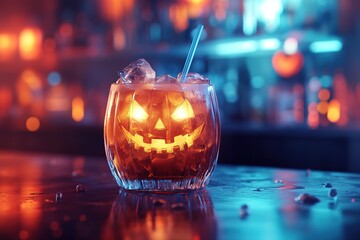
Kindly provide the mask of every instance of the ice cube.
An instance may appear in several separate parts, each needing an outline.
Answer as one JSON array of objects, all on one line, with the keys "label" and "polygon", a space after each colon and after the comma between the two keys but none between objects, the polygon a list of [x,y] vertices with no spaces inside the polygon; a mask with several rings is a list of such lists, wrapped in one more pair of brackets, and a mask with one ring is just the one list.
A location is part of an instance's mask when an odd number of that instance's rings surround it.
[{"label": "ice cube", "polygon": [[120,78],[122,82],[127,83],[144,83],[150,81],[155,78],[156,74],[155,72],[151,67],[149,63],[144,59],[139,59],[130,64],[121,71],[119,73]]},{"label": "ice cube", "polygon": [[[197,73],[188,73],[187,77],[186,75],[185,83],[203,84],[209,83],[210,81],[209,79],[202,75]],[[183,73],[179,73],[177,77],[177,78],[179,82],[182,74]]]},{"label": "ice cube", "polygon": [[162,83],[170,83],[170,84],[174,83],[178,83],[178,80],[171,76],[167,74],[166,74],[164,75],[163,75],[155,79],[155,83],[161,84]]}]

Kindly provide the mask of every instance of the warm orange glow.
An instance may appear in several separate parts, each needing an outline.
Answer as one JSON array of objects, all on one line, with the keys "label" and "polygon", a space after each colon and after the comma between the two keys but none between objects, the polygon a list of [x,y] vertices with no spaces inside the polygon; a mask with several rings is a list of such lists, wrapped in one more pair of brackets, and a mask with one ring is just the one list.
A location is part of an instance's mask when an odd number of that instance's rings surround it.
[{"label": "warm orange glow", "polygon": [[103,17],[107,20],[115,22],[120,19],[123,14],[122,1],[112,0],[101,0],[100,7]]},{"label": "warm orange glow", "polygon": [[320,102],[317,106],[317,109],[319,113],[324,114],[326,114],[328,110],[328,103],[325,101]]},{"label": "warm orange glow", "polygon": [[185,149],[185,144],[187,147],[191,147],[194,143],[194,142],[200,135],[204,127],[204,124],[202,124],[190,134],[179,135],[174,137],[174,142],[170,143],[166,143],[165,139],[154,139],[156,138],[151,139],[151,143],[148,143],[144,142],[144,137],[138,134],[133,135],[129,132],[123,127],[122,128],[123,132],[127,139],[131,140],[131,141],[137,145],[134,145],[138,148],[143,148],[145,152],[149,153],[153,150],[156,150],[157,153],[162,153],[160,152],[165,151],[168,153],[173,153],[175,148],[179,148],[181,152]]},{"label": "warm orange glow", "polygon": [[125,1],[122,1],[124,6],[124,12],[129,13],[130,13],[134,5],[134,0],[129,0]]},{"label": "warm orange glow", "polygon": [[37,131],[40,127],[40,120],[38,118],[34,117],[29,117],[26,121],[26,126],[27,130],[33,132]]},{"label": "warm orange glow", "polygon": [[41,78],[40,77],[35,71],[28,69],[23,71],[20,78],[21,78],[21,82],[22,81],[28,85],[30,89],[35,90],[39,90],[42,86]]},{"label": "warm orange glow", "polygon": [[114,29],[113,36],[113,45],[116,50],[120,50],[124,48],[125,46],[125,36],[124,32],[121,27],[117,27]]},{"label": "warm orange glow", "polygon": [[83,120],[84,116],[84,102],[82,98],[80,97],[75,97],[72,101],[72,117],[74,121],[79,122]]},{"label": "warm orange glow", "polygon": [[191,105],[188,100],[185,100],[174,112],[171,116],[175,121],[182,121],[189,118],[194,118],[195,116]]},{"label": "warm orange glow", "polygon": [[337,122],[340,118],[340,105],[339,101],[335,100],[331,100],[333,101],[330,101],[327,115],[329,121],[333,123]]},{"label": "warm orange glow", "polygon": [[59,84],[56,86],[51,88],[48,92],[45,104],[46,109],[49,111],[55,111],[53,112],[60,111],[69,111],[70,109],[70,100],[68,94],[68,89],[63,86],[65,85]]},{"label": "warm orange glow", "polygon": [[20,55],[23,59],[28,60],[32,60],[38,58],[41,52],[42,38],[42,33],[40,29],[36,28],[27,28],[22,31],[21,32],[19,38],[19,49]]},{"label": "warm orange glow", "polygon": [[[1,163],[5,166],[0,169],[0,179],[11,179],[14,181],[1,181],[0,184],[1,199],[0,210],[0,232],[10,226],[15,222],[19,223],[17,227],[12,229],[11,231],[18,231],[16,235],[12,234],[14,239],[30,239],[37,238],[33,234],[39,227],[39,222],[42,212],[40,208],[42,204],[40,200],[30,194],[42,192],[41,184],[41,180],[43,172],[43,165],[38,163],[37,161],[23,161],[24,156],[11,154],[7,154],[1,159]],[[8,156],[15,156],[9,158]]]},{"label": "warm orange glow", "polygon": [[274,69],[276,73],[283,77],[288,78],[293,76],[300,72],[303,66],[303,55],[299,52],[289,55],[281,51],[280,51],[276,53],[275,53],[272,59],[272,64]]},{"label": "warm orange glow", "polygon": [[179,32],[186,30],[186,29],[188,26],[188,11],[186,5],[182,4],[174,4],[170,6],[169,11],[169,16],[170,20],[173,24],[176,31]]},{"label": "warm orange glow", "polygon": [[149,116],[149,114],[140,106],[136,100],[134,100],[130,105],[129,110],[128,117],[137,121],[142,122],[146,121]]},{"label": "warm orange glow", "polygon": [[[41,203],[38,202],[31,199],[26,199],[21,202],[20,206],[22,222],[23,222],[23,227],[27,229],[33,229],[37,228],[37,225],[35,219],[38,219],[40,213],[36,209],[40,207]],[[34,186],[29,185],[25,183],[21,190],[22,191],[21,195],[26,197],[26,192],[28,195],[29,188],[33,189]],[[34,173],[30,170],[38,171],[33,169],[29,169],[29,174],[36,174],[38,173]]]},{"label": "warm orange glow", "polygon": [[351,104],[351,100],[353,96],[351,91],[349,91],[347,81],[343,73],[336,73],[334,77],[334,83],[333,87],[334,91],[334,98],[338,101],[340,108],[340,117],[336,123],[340,126],[346,126],[348,122],[348,112],[349,104]]},{"label": "warm orange glow", "polygon": [[195,4],[202,4],[207,0],[188,0],[189,3],[197,5]]},{"label": "warm orange glow", "polygon": [[15,53],[16,49],[16,41],[14,36],[9,34],[0,34],[0,61],[3,60],[7,60],[13,57]]},{"label": "warm orange glow", "polygon": [[318,94],[318,97],[320,101],[327,101],[330,97],[330,91],[327,89],[321,89]]},{"label": "warm orange glow", "polygon": [[[40,76],[34,71],[30,69],[25,69],[21,74],[16,86],[17,93],[19,102],[21,106],[25,107],[35,103],[35,104],[39,103],[41,95],[37,94],[41,91],[42,87],[42,82]],[[35,99],[39,101],[34,101]]]},{"label": "warm orange glow", "polygon": [[107,20],[112,22],[116,22],[122,18],[125,12],[128,15],[132,14],[132,10],[134,5],[134,0],[119,1],[117,0],[99,0],[100,2],[100,10],[103,17]]},{"label": "warm orange glow", "polygon": [[188,0],[188,5],[189,17],[192,18],[197,18],[201,16],[204,11],[205,11],[208,4],[208,0]]}]

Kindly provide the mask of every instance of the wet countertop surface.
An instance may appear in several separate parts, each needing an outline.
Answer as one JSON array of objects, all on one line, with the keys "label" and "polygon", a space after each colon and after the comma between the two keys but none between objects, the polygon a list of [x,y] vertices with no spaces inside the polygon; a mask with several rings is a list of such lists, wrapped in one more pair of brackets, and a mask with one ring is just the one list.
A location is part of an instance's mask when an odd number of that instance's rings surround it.
[{"label": "wet countertop surface", "polygon": [[[0,152],[0,239],[190,239],[194,240],[205,239],[360,239],[360,175],[347,173],[237,166],[218,165],[206,190],[188,193],[168,194],[153,194],[120,191],[111,175],[105,159],[79,156],[69,156],[20,153],[14,152]],[[311,195],[300,195],[307,193]]]}]

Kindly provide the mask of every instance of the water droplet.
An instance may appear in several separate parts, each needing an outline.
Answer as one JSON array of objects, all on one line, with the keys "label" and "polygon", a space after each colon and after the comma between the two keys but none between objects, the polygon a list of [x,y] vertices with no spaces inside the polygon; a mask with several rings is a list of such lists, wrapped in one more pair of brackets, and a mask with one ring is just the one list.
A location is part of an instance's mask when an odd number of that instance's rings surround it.
[{"label": "water droplet", "polygon": [[326,188],[332,188],[332,184],[328,182],[324,184],[321,184]]},{"label": "water droplet", "polygon": [[283,180],[281,179],[276,179],[275,178],[274,183],[279,184],[284,184]]},{"label": "water droplet", "polygon": [[175,203],[171,205],[171,209],[177,211],[184,210],[184,204],[182,203]]},{"label": "water droplet", "polygon": [[240,208],[240,218],[244,219],[245,218],[249,215],[248,210],[248,206],[245,204],[243,204]]},{"label": "water droplet", "polygon": [[76,187],[76,192],[81,193],[86,192],[85,186],[81,184],[78,184]]},{"label": "water droplet", "polygon": [[308,205],[312,205],[318,203],[320,200],[318,198],[307,193],[302,194],[298,195],[295,199],[296,202],[302,203]]},{"label": "water droplet", "polygon": [[64,195],[60,192],[57,192],[55,196],[55,200],[57,201],[61,201],[63,196]]},{"label": "water droplet", "polygon": [[338,194],[336,189],[334,188],[330,188],[332,189],[329,189],[328,193],[328,197],[333,199],[336,200],[335,197],[336,199]]}]

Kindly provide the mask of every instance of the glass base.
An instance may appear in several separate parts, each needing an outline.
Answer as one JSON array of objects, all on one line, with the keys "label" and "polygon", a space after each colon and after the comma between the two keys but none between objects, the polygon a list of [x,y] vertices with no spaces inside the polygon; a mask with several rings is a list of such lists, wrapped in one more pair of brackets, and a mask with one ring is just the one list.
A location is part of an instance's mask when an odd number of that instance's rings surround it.
[{"label": "glass base", "polygon": [[[114,177],[118,185],[122,188],[126,190],[142,191],[151,192],[177,192],[193,190],[198,190],[203,189],[207,185],[208,181],[204,179],[193,178],[189,179],[143,179],[131,180],[121,179],[118,174],[115,168],[111,168]],[[108,164],[111,165],[113,164]]]},{"label": "glass base", "polygon": [[171,180],[163,179],[155,179],[151,180],[129,180],[121,181],[121,183],[118,182],[119,186],[127,190],[143,191],[152,192],[173,192],[193,190],[198,190],[204,188],[206,184],[200,182],[196,179]]}]

